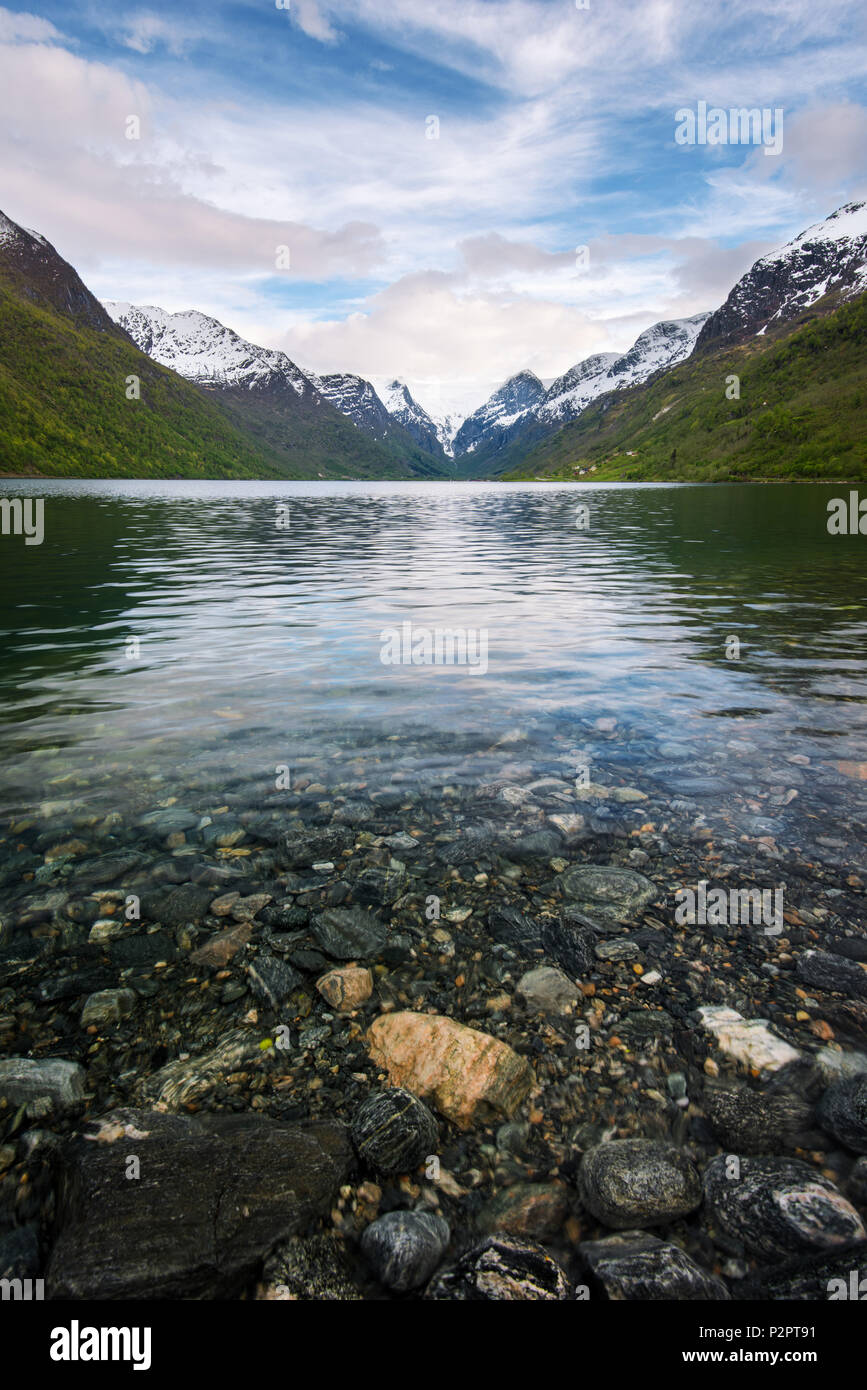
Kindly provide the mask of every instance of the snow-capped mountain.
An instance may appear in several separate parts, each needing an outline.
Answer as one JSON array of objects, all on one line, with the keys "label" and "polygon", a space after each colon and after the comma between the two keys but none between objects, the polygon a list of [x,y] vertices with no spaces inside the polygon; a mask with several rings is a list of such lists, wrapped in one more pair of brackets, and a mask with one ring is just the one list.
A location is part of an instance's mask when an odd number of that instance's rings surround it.
[{"label": "snow-capped mountain", "polygon": [[725,302],[708,320],[699,337],[697,351],[743,342],[777,324],[795,317],[832,289],[839,289],[842,298],[850,298],[867,288],[867,202],[845,204],[824,220],[809,227],[780,249],[758,260],[733,288]]},{"label": "snow-capped mountain", "polygon": [[285,353],[252,345],[217,320],[197,311],[169,313],[155,306],[139,306],[117,301],[105,301],[104,306],[111,318],[127,332],[139,348],[160,364],[201,385],[263,389],[286,383],[300,396],[314,392],[311,383]]},{"label": "snow-capped mountain", "polygon": [[375,438],[386,438],[392,427],[392,417],[369,381],[351,373],[339,373],[319,375],[307,369],[306,375],[316,388],[334,407]]},{"label": "snow-capped mountain", "polygon": [[644,381],[660,370],[671,367],[686,359],[693,350],[701,328],[709,316],[709,312],[705,311],[685,319],[664,321],[655,324],[641,334],[631,348],[610,369],[611,379],[618,388]]},{"label": "snow-capped mountain", "polygon": [[148,357],[218,397],[222,407],[240,428],[251,431],[255,438],[295,465],[310,466],[315,452],[326,468],[346,468],[346,476],[427,476],[439,473],[441,458],[426,455],[380,402],[370,383],[349,375],[319,377],[303,372],[284,352],[254,345],[217,320],[196,310],[172,313],[154,306],[140,306],[109,300],[105,306],[115,331],[123,331]]},{"label": "snow-capped mountain", "polygon": [[441,448],[448,452],[436,423],[424,408],[414,399],[407,386],[396,378],[379,387],[378,394],[388,413],[404,427],[420,446],[430,452],[436,453]]},{"label": "snow-capped mountain", "polygon": [[644,331],[626,354],[608,353],[595,354],[572,367],[546,389],[532,372],[524,372],[512,378],[466,421],[455,437],[455,457],[484,447],[486,456],[507,446],[527,427],[537,422],[544,427],[554,427],[574,419],[599,395],[645,381],[658,372],[684,360],[691,353],[701,328],[708,316],[705,312],[682,320],[661,321]]},{"label": "snow-capped mountain", "polygon": [[620,359],[617,353],[595,354],[572,367],[551,384],[537,412],[540,419],[551,422],[566,421],[573,418],[603,390],[609,388],[602,384],[608,379],[610,371]]},{"label": "snow-capped mountain", "polygon": [[463,412],[447,412],[437,413],[432,410],[428,412],[434,424],[441,448],[447,457],[454,458],[454,443],[455,437],[465,418]]},{"label": "snow-capped mountain", "polygon": [[541,421],[566,422],[577,417],[594,398],[608,391],[620,389],[647,380],[659,371],[676,365],[690,355],[708,314],[702,313],[683,320],[661,321],[643,332],[626,354],[596,354],[580,363],[552,384],[536,414]]},{"label": "snow-capped mountain", "polygon": [[533,372],[524,370],[509,379],[490,396],[487,401],[467,418],[456,432],[453,443],[455,458],[473,452],[483,444],[487,447],[498,449],[505,446],[513,436],[515,426],[529,416],[545,397],[545,386]]},{"label": "snow-capped mountain", "polygon": [[426,452],[442,462],[444,457],[453,457],[453,439],[464,417],[447,414],[437,415],[426,410],[415,400],[406,384],[395,378],[378,379],[372,382],[353,374],[343,373],[323,375],[307,370],[306,375],[324,397],[358,426],[377,439],[394,438],[396,426]]},{"label": "snow-capped mountain", "polygon": [[[394,414],[385,406],[369,381],[350,373],[322,374],[301,370],[284,352],[254,345],[214,318],[194,310],[171,313],[155,306],[139,306],[120,301],[106,301],[104,306],[113,321],[128,333],[137,346],[154,360],[199,385],[226,390],[241,390],[278,397],[289,388],[308,405],[326,402],[373,439],[404,450],[417,444],[438,458],[441,454],[436,427],[406,391],[406,401],[393,393]],[[415,418],[415,428],[408,430],[405,415]]]},{"label": "snow-capped mountain", "polygon": [[[214,319],[195,311],[171,314],[156,308],[107,301],[105,307],[112,319],[151,358],[204,386],[292,391],[313,405],[327,403],[376,442],[404,454],[422,450],[441,469],[447,459],[467,458],[466,471],[480,473],[490,458],[530,435],[536,438],[577,418],[598,396],[645,382],[682,362],[694,352],[742,341],[795,317],[833,288],[845,299],[867,288],[867,203],[847,204],[777,251],[757,261],[732,290],[723,306],[714,312],[658,322],[641,333],[627,353],[593,353],[548,385],[527,369],[512,376],[467,418],[439,414],[420,405],[404,382],[397,378],[377,379],[375,384],[353,373],[320,374],[299,368],[284,352],[255,346]],[[19,246],[29,265],[54,252],[43,239],[0,217],[0,241]],[[82,313],[103,313],[95,300],[88,309],[87,292],[70,266],[53,291],[80,304]]]},{"label": "snow-capped mountain", "polygon": [[97,299],[87,288],[73,268],[41,234],[18,225],[0,211],[0,249],[4,268],[25,286],[28,298],[37,302],[41,300],[77,322],[101,332],[116,332],[115,326]]}]

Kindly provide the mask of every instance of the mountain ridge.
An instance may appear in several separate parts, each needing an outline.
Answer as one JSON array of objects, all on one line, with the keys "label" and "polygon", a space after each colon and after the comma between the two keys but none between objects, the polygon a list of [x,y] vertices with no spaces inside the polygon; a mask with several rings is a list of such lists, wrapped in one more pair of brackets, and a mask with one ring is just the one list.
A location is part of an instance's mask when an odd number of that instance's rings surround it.
[{"label": "mountain ridge", "polygon": [[[98,417],[88,421],[80,403],[90,390],[96,414],[103,409],[122,455],[96,448],[101,467],[134,477],[135,447],[106,375],[114,361],[126,360],[127,378],[142,377],[157,395],[170,392],[164,432],[146,400],[140,415],[150,422],[142,469],[163,476],[207,476],[194,436],[200,428],[214,453],[215,475],[306,477],[496,477],[520,469],[521,461],[557,457],[586,413],[597,421],[624,415],[617,402],[641,401],[643,391],[691,361],[725,357],[736,348],[760,348],[814,319],[833,314],[867,290],[867,202],[848,202],[748,268],[718,310],[650,324],[625,353],[592,353],[555,379],[543,381],[527,368],[508,378],[475,410],[460,421],[425,410],[398,376],[372,382],[354,373],[318,373],[300,368],[283,351],[253,345],[223,323],[195,309],[176,313],[115,299],[100,303],[73,269],[41,234],[22,227],[0,212],[0,294],[8,331],[0,378],[18,430],[7,452],[35,463],[28,427],[38,440],[62,440],[63,468],[73,456],[91,477],[96,463],[83,452],[82,438],[106,433]],[[49,352],[78,363],[81,391],[66,406],[75,428],[65,432],[44,376]],[[51,427],[40,433],[40,416],[25,404],[29,389]],[[86,341],[93,343],[94,380],[90,381]],[[10,339],[20,352],[20,368],[9,354]],[[185,441],[171,443],[176,427]]]}]

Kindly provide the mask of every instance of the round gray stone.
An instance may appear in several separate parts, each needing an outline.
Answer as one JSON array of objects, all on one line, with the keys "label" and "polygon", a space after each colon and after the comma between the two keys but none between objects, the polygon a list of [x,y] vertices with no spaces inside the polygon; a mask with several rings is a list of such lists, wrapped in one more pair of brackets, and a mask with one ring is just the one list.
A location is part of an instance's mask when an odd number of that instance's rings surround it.
[{"label": "round gray stone", "polygon": [[449,1225],[441,1216],[428,1212],[391,1211],[379,1218],[366,1228],[361,1239],[361,1251],[381,1284],[398,1292],[405,1292],[419,1287],[427,1281],[437,1268],[448,1245],[450,1237]]},{"label": "round gray stone", "polygon": [[663,1224],[686,1215],[699,1206],[702,1195],[700,1176],[688,1156],[675,1146],[662,1141],[643,1139],[626,1139],[604,1143],[588,1151],[583,1157],[580,1170],[580,1184],[584,1204],[600,1222],[615,1229]]},{"label": "round gray stone", "polygon": [[860,1154],[867,1154],[867,1074],[841,1081],[829,1087],[822,1097],[817,1110],[817,1117],[822,1128],[850,1150]]},{"label": "round gray stone", "polygon": [[437,1122],[429,1109],[418,1097],[401,1088],[393,1088],[374,1093],[360,1107],[353,1118],[350,1133],[358,1155],[380,1173],[387,1174],[410,1173],[430,1155],[437,1152],[439,1137]]}]

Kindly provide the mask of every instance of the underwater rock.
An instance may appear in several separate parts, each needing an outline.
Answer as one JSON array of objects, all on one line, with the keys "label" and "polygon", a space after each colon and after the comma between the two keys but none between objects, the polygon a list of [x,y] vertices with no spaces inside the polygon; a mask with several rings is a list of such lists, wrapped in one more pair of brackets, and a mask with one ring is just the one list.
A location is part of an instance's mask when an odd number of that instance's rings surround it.
[{"label": "underwater rock", "polygon": [[384,1214],[367,1227],[361,1237],[361,1251],[380,1283],[399,1292],[405,1292],[419,1287],[427,1281],[437,1268],[449,1243],[450,1231],[447,1222],[440,1216],[433,1213],[395,1210]]},{"label": "underwater rock", "polygon": [[426,1105],[409,1091],[397,1087],[376,1092],[360,1106],[351,1123],[351,1138],[358,1155],[380,1173],[387,1175],[411,1172],[429,1156],[438,1151],[439,1137],[437,1122]]},{"label": "underwater rock", "polygon": [[379,1016],[367,1033],[372,1060],[387,1070],[392,1083],[430,1100],[442,1114],[462,1128],[470,1127],[477,1115],[485,1117],[496,1111],[510,1117],[528,1094],[534,1081],[529,1063],[504,1042],[446,1017],[409,1012],[399,1012]]},{"label": "underwater rock", "polygon": [[[116,1129],[123,1142],[96,1142],[75,1135],[59,1153],[58,1236],[46,1275],[50,1297],[73,1299],[197,1298],[222,1296],[239,1291],[274,1244],[295,1234],[328,1207],[350,1166],[350,1151],[344,1127],[333,1124],[291,1125],[252,1115],[169,1115],[154,1111],[119,1110],[102,1117],[102,1132],[109,1137]],[[131,1182],[127,1175],[129,1154],[140,1160],[140,1178]]]},{"label": "underwater rock", "polygon": [[683,1249],[646,1232],[630,1231],[578,1245],[578,1253],[588,1269],[592,1291],[602,1291],[607,1299],[614,1301],[707,1300],[728,1300],[730,1296],[727,1286],[721,1279],[697,1265]]},{"label": "underwater rock", "polygon": [[662,1224],[688,1214],[700,1205],[702,1197],[701,1179],[688,1156],[673,1145],[662,1141],[638,1138],[611,1141],[598,1145],[583,1155],[579,1174],[580,1190],[585,1205],[600,1222],[614,1229]]},{"label": "underwater rock", "polygon": [[648,879],[636,871],[615,866],[580,865],[567,869],[559,878],[558,883],[566,900],[603,924],[625,924],[630,922],[655,900],[660,890]]},{"label": "underwater rock", "polygon": [[856,1242],[867,1235],[858,1213],[827,1178],[806,1163],[796,1159],[769,1157],[737,1157],[737,1169],[732,1169],[733,1156],[720,1155],[710,1161],[704,1175],[705,1198],[710,1226],[744,1247],[749,1253],[772,1263],[799,1254],[811,1254]]},{"label": "underwater rock", "polygon": [[488,1237],[461,1257],[453,1267],[435,1276],[424,1295],[426,1299],[443,1301],[564,1301],[570,1298],[569,1284],[562,1269],[541,1245],[502,1234]]}]

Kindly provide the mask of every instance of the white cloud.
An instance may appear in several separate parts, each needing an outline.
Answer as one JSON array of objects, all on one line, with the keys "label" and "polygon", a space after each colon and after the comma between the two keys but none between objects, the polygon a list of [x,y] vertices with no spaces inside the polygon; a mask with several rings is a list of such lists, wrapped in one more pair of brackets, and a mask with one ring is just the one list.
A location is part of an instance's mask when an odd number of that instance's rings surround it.
[{"label": "white cloud", "polygon": [[[526,367],[542,378],[552,378],[593,352],[626,350],[639,331],[658,318],[683,315],[710,307],[699,292],[685,290],[673,269],[660,267],[650,276],[645,265],[623,263],[616,268],[607,284],[588,287],[567,297],[556,292],[548,297],[540,284],[533,295],[481,285],[462,274],[426,272],[406,276],[368,299],[358,310],[341,319],[312,322],[299,316],[283,332],[275,332],[275,321],[256,320],[252,309],[244,333],[283,350],[300,365],[322,372],[346,370],[365,376],[401,377],[420,402],[435,409],[476,408],[505,378]],[[617,318],[609,321],[600,310],[604,307],[617,310]]]},{"label": "white cloud", "polygon": [[0,7],[0,43],[26,42],[49,43],[61,40],[63,37],[53,24],[41,17],[28,13],[17,13]]},{"label": "white cloud", "polygon": [[193,41],[201,36],[200,30],[153,13],[139,13],[121,24],[118,31],[121,43],[126,47],[142,54],[147,54],[162,45],[174,56],[181,55]]},{"label": "white cloud", "polygon": [[[383,256],[383,240],[376,224],[356,218],[320,228],[298,219],[248,215],[257,200],[251,197],[244,211],[220,204],[218,184],[227,171],[208,162],[206,146],[184,150],[170,133],[160,133],[165,109],[147,86],[104,64],[85,60],[63,48],[29,44],[0,45],[0,125],[12,139],[7,140],[3,178],[4,211],[47,235],[64,255],[86,270],[107,258],[234,271],[238,276],[276,274],[277,247],[289,246],[291,274],[302,279],[371,274]],[[141,121],[141,140],[126,139],[127,120],[133,114]]]},{"label": "white cloud", "polygon": [[340,36],[339,32],[328,20],[323,14],[319,4],[314,0],[291,0],[291,11],[300,28],[310,37],[325,43],[335,43]]}]

